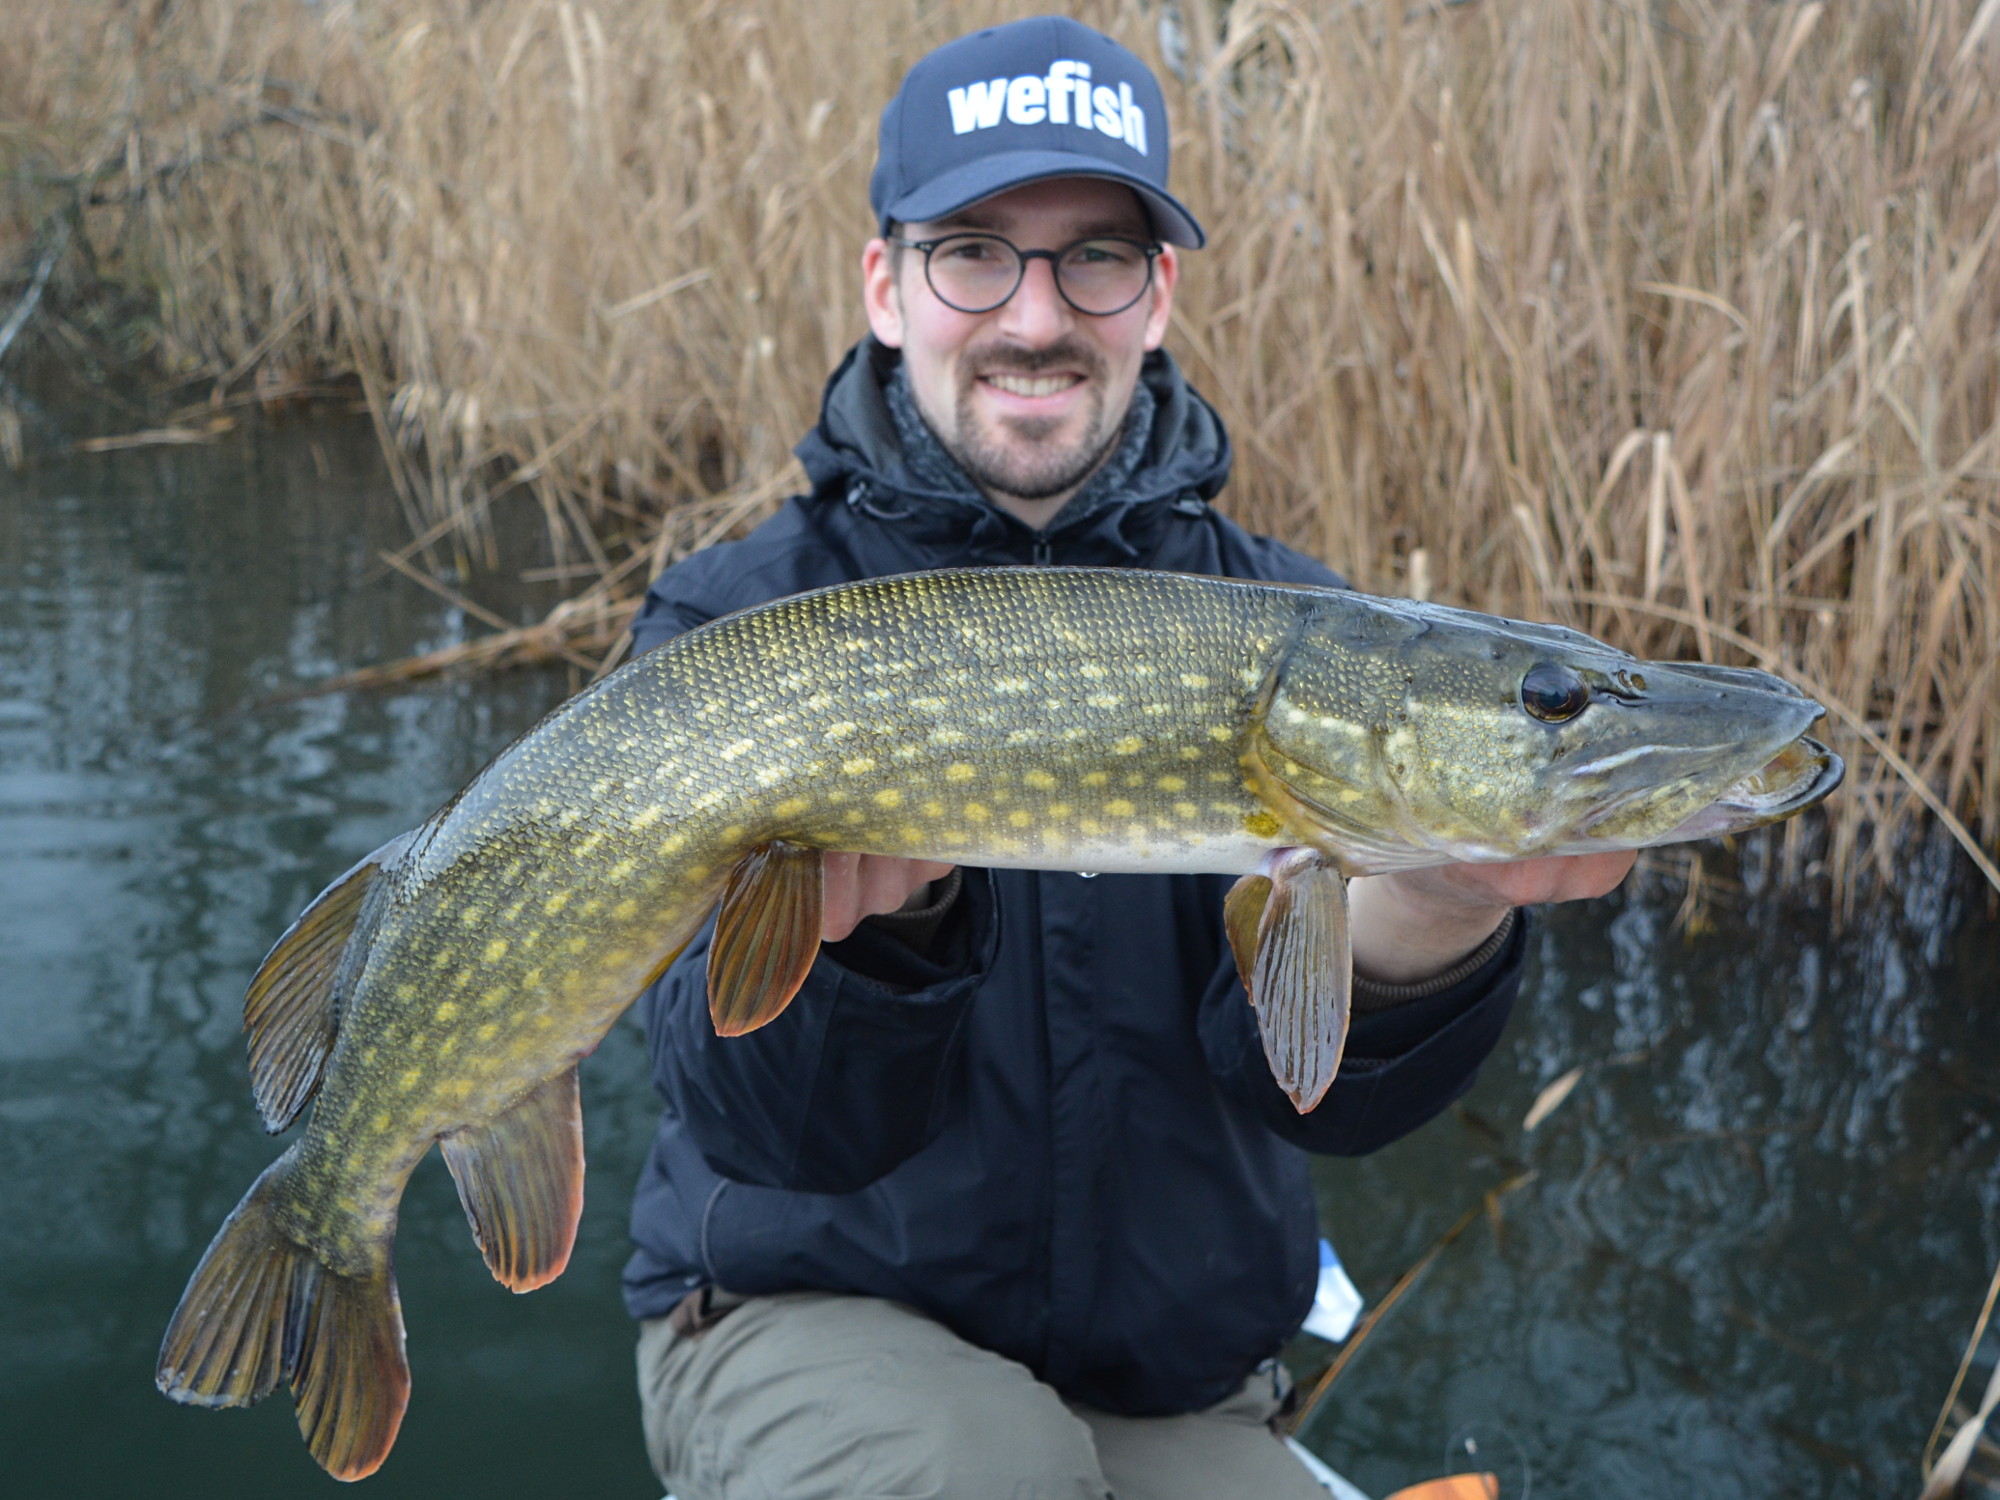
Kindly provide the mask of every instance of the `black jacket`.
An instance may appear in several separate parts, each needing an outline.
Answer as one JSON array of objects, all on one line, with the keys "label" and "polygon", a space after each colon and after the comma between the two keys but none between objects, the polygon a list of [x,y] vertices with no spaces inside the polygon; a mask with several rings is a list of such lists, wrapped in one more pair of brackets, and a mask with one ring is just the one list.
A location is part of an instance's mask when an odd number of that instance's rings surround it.
[{"label": "black jacket", "polygon": [[[871,922],[823,954],[786,1013],[749,1037],[717,1039],[706,1014],[704,934],[640,1002],[666,1110],[634,1203],[626,1296],[634,1316],[658,1316],[703,1283],[746,1295],[809,1287],[880,1296],[918,1307],[975,1343],[1022,1362],[1065,1395],[1110,1412],[1150,1414],[1192,1411],[1221,1399],[1299,1327],[1317,1281],[1317,1229],[1305,1152],[1366,1153],[1417,1127],[1462,1093],[1502,1032],[1518,982],[1525,923],[1486,967],[1442,993],[1355,1018],[1342,1071],[1319,1108],[1301,1118],[1272,1081],[1220,927],[1227,877],[1102,875],[976,870],[923,956]],[[1229,522],[1206,503],[1223,485],[1231,457],[1221,422],[1161,354],[1143,372],[1157,403],[1151,448],[1127,490],[1039,535],[987,503],[922,489],[903,465],[880,386],[895,355],[865,341],[829,381],[819,426],[798,449],[814,486],[744,540],[707,549],[661,575],[633,628],[638,650],[729,611],[821,585],[936,566],[1033,562],[1152,567],[1242,578],[1337,583],[1323,566]]]}]

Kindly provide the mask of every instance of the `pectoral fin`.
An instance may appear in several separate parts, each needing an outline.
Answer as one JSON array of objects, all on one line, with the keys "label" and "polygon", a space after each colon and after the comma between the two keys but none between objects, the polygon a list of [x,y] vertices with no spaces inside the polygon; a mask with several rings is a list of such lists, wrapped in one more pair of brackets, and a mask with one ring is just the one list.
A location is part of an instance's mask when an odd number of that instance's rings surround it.
[{"label": "pectoral fin", "polygon": [[543,1083],[495,1119],[444,1135],[439,1142],[483,1255],[495,1278],[516,1292],[532,1291],[561,1275],[573,1248],[583,1198],[584,1152],[576,1067],[572,1065]]},{"label": "pectoral fin", "polygon": [[824,864],[822,851],[779,839],[756,847],[733,869],[719,907],[707,968],[711,1016],[718,1035],[737,1036],[762,1027],[782,1012],[803,983],[819,950],[824,898]]},{"label": "pectoral fin", "polygon": [[1256,1014],[1265,1052],[1275,1079],[1302,1115],[1317,1106],[1337,1072],[1348,1029],[1351,992],[1351,947],[1345,884],[1337,869],[1312,850],[1292,849],[1273,857],[1267,873],[1251,874],[1238,881],[1225,903],[1225,922],[1233,952]]},{"label": "pectoral fin", "polygon": [[248,1033],[252,1091],[267,1130],[275,1134],[289,1127],[319,1087],[325,1061],[338,1029],[337,980],[349,943],[369,929],[367,897],[382,869],[392,866],[415,835],[407,833],[374,852],[321,893],[278,940],[254,976],[246,994],[244,1027]]}]

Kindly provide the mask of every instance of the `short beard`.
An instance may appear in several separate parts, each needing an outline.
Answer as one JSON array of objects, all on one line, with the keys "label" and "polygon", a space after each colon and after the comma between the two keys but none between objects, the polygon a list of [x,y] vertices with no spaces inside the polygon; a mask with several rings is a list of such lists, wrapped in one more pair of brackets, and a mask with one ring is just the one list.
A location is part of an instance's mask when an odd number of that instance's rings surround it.
[{"label": "short beard", "polygon": [[984,490],[1027,501],[1052,499],[1078,487],[1108,458],[1122,437],[1122,418],[1113,422],[1105,409],[1105,374],[1101,360],[1087,346],[1059,344],[1046,349],[1013,352],[999,362],[987,354],[968,352],[961,369],[1031,375],[1053,367],[1080,369],[1090,383],[1092,408],[1082,437],[1071,446],[1059,446],[1045,441],[1055,431],[1055,422],[1039,420],[1009,422],[1008,430],[1018,441],[1012,446],[999,443],[979,426],[974,389],[977,378],[968,372],[961,380],[956,405],[956,440],[942,444],[968,477]]}]

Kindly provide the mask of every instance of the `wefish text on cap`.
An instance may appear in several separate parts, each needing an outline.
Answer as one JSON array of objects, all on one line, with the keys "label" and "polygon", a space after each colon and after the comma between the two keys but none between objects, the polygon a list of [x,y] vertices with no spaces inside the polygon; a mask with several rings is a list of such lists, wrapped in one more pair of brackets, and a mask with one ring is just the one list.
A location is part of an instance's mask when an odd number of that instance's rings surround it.
[{"label": "wefish text on cap", "polygon": [[1047,74],[997,78],[950,89],[947,94],[954,135],[996,127],[1004,120],[1014,125],[1068,124],[1120,140],[1142,155],[1147,154],[1147,124],[1145,110],[1136,103],[1130,82],[1122,82],[1115,88],[1092,84],[1090,63],[1063,58],[1051,64]]}]

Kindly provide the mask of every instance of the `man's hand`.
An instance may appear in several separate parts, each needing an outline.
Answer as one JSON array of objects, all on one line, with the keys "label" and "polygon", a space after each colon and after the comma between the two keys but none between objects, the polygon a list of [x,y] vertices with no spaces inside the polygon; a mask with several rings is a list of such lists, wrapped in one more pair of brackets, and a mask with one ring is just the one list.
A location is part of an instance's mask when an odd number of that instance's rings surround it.
[{"label": "man's hand", "polygon": [[1546,857],[1512,862],[1452,864],[1354,879],[1349,888],[1355,972],[1382,984],[1418,982],[1443,971],[1478,948],[1495,931],[1509,910],[1518,906],[1591,898],[1607,893],[1620,883],[1637,858],[1633,850],[1593,854]]},{"label": "man's hand", "polygon": [[949,875],[954,866],[948,863],[849,853],[831,853],[824,855],[824,894],[822,941],[836,942],[847,938],[864,917],[895,912],[926,886]]}]

